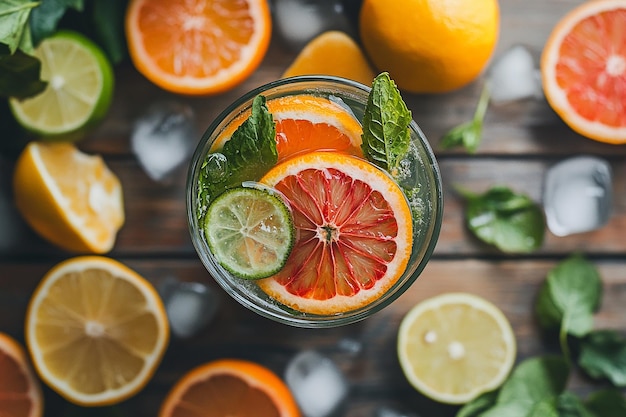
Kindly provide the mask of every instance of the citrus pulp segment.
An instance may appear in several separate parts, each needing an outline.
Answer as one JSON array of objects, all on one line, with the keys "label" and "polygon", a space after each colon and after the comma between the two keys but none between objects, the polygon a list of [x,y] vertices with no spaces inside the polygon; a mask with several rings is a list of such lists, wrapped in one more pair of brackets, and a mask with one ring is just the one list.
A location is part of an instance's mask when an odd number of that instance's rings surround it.
[{"label": "citrus pulp segment", "polygon": [[271,36],[271,18],[267,0],[244,0],[240,1],[218,0],[194,0],[182,2],[173,2],[169,0],[132,0],[129,4],[125,20],[125,26],[130,56],[136,68],[148,79],[162,88],[177,93],[195,95],[216,94],[227,90],[244,81],[260,64],[267,50]]},{"label": "citrus pulp segment", "polygon": [[[276,131],[276,138],[279,161],[285,160],[293,156],[317,150],[331,150],[361,156],[361,139],[362,129],[361,125],[352,112],[346,107],[325,97],[303,94],[285,96],[268,100],[266,104],[275,121]],[[217,150],[221,149],[226,141],[230,139],[234,132],[250,115],[252,111],[248,110],[240,114],[222,131],[213,144],[212,149]]]},{"label": "citrus pulp segment", "polygon": [[302,312],[327,315],[356,310],[378,299],[395,284],[405,271],[412,251],[413,231],[411,212],[404,194],[390,176],[365,160],[352,156],[328,152],[314,152],[291,158],[271,169],[259,182],[275,188],[284,196],[292,210],[297,235],[295,244],[285,266],[275,276],[258,281],[260,288],[271,297],[288,306]]},{"label": "citrus pulp segment", "polygon": [[264,278],[274,274],[282,268],[292,248],[295,237],[292,218],[288,208],[280,197],[265,190],[246,187],[239,187],[225,191],[212,201],[205,216],[204,233],[211,251],[221,265],[235,276],[246,279],[255,279]]},{"label": "citrus pulp segment", "polygon": [[349,36],[345,33],[340,31],[327,31],[312,39],[300,52],[293,62],[283,73],[282,77],[289,77],[303,75],[329,75],[341,77],[357,81],[365,85],[371,85],[375,75],[367,59],[364,55],[359,45]]},{"label": "citrus pulp segment", "polygon": [[553,109],[574,131],[588,138],[603,142],[615,144],[626,143],[626,29],[626,0],[598,0],[584,3],[573,10],[560,20],[551,33],[542,53],[541,68],[543,87],[547,99]]},{"label": "citrus pulp segment", "polygon": [[132,396],[145,386],[157,368],[167,347],[169,339],[169,323],[161,300],[155,289],[148,281],[126,266],[112,259],[98,256],[84,256],[69,259],[58,264],[45,275],[36,289],[29,303],[25,326],[26,341],[34,366],[42,380],[70,402],[81,405],[93,406],[117,403]]},{"label": "citrus pulp segment", "polygon": [[118,231],[124,223],[124,214],[122,188],[119,179],[107,166],[100,156],[93,156],[82,153],[73,144],[64,142],[52,143],[30,142],[18,158],[14,171],[13,184],[16,206],[27,223],[44,238],[63,249],[74,252],[105,253],[112,249]]},{"label": "citrus pulp segment", "polygon": [[442,403],[459,404],[469,402],[480,394],[497,388],[504,382],[514,364],[516,352],[516,342],[510,323],[499,309],[491,303],[475,295],[464,293],[447,293],[424,300],[411,309],[402,320],[398,333],[397,347],[400,364],[407,379],[414,387],[428,397]]},{"label": "citrus pulp segment", "polygon": [[169,392],[160,409],[159,417],[224,416],[253,417],[301,417],[298,408],[287,386],[275,373],[265,366],[247,360],[235,359],[220,359],[199,366],[186,373]]},{"label": "citrus pulp segment", "polygon": [[0,414],[9,417],[41,417],[43,413],[44,399],[39,382],[31,368],[29,359],[22,345],[10,336],[0,331]]},{"label": "citrus pulp segment", "polygon": [[113,94],[114,77],[112,66],[100,48],[86,37],[78,33],[67,31],[60,31],[51,37],[44,39],[33,53],[41,62],[41,78],[49,83],[44,91],[34,97],[22,100],[10,99],[11,109],[19,123],[25,128],[41,136],[59,139],[80,139],[80,135],[89,127],[101,120],[109,109]]}]

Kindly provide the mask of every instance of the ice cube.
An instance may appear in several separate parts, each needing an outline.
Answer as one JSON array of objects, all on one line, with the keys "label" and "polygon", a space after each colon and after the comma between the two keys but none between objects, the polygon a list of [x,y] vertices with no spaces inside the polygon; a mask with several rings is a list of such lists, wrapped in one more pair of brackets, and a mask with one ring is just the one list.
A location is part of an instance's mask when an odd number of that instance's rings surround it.
[{"label": "ice cube", "polygon": [[135,122],[131,137],[131,144],[133,152],[150,178],[156,181],[160,181],[165,179],[190,156],[198,139],[195,126],[195,117],[192,108],[179,102],[167,101],[161,101],[153,104]]},{"label": "ice cube", "polygon": [[219,301],[216,293],[210,288],[198,282],[181,282],[171,279],[163,284],[161,291],[173,335],[180,338],[188,338],[195,335],[213,319],[218,309]]},{"label": "ice cube", "polygon": [[494,62],[489,72],[487,79],[490,91],[490,98],[493,104],[497,104],[531,98],[541,98],[543,93],[538,69],[531,53],[524,45],[515,45],[506,51],[499,57]]},{"label": "ice cube", "polygon": [[285,380],[305,417],[326,417],[336,411],[346,398],[348,391],[348,385],[342,372],[330,358],[313,350],[305,350],[294,356],[287,365],[285,376]]},{"label": "ice cube", "polygon": [[579,156],[566,159],[551,167],[545,177],[543,200],[545,214],[548,227],[555,236],[563,236],[595,230],[604,226],[610,217],[612,202],[612,177],[610,165],[603,159],[591,156]]},{"label": "ice cube", "polygon": [[354,26],[347,15],[344,1],[338,0],[273,0],[274,23],[277,32],[288,45],[295,50],[299,50],[317,35],[329,30],[340,30],[354,37]]}]

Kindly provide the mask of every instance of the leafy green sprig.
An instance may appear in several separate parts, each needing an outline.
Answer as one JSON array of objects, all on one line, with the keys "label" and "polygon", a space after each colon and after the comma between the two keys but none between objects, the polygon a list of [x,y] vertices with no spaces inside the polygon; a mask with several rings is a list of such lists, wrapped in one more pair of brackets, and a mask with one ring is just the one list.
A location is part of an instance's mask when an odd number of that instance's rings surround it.
[{"label": "leafy green sprig", "polygon": [[441,140],[439,146],[443,149],[447,149],[458,146],[463,146],[469,153],[475,153],[482,139],[482,134],[483,122],[489,102],[490,94],[487,84],[485,84],[482,90],[473,118],[469,121],[453,128],[446,133]]},{"label": "leafy green sprig", "polygon": [[[593,315],[599,306],[602,292],[600,276],[594,265],[576,253],[560,263],[548,273],[537,300],[534,311],[540,325],[549,332],[556,331],[561,344],[562,355],[554,355],[529,358],[519,363],[499,390],[483,394],[460,409],[455,417],[626,417],[626,398],[619,389],[626,387],[626,338],[614,330],[593,330]],[[584,400],[575,394],[566,390],[567,382],[576,365],[586,374],[593,378],[608,381],[612,384],[614,388],[606,388],[595,391]],[[575,343],[577,349],[571,349],[567,343]],[[575,358],[571,355],[574,350],[580,352]]]}]

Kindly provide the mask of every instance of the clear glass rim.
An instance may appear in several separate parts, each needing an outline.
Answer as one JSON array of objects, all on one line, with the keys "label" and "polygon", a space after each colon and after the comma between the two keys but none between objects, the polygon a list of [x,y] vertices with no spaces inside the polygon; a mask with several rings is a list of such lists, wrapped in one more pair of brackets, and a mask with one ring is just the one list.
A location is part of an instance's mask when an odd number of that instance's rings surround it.
[{"label": "clear glass rim", "polygon": [[208,150],[207,143],[220,127],[224,127],[258,95],[287,86],[294,89],[316,83],[325,92],[324,86],[332,86],[353,89],[355,93],[368,95],[371,88],[355,81],[339,77],[310,75],[285,78],[267,83],[245,93],[228,106],[216,117],[203,134],[192,156],[187,176],[186,193],[187,222],[193,245],[200,259],[209,273],[227,293],[243,306],[265,317],[284,324],[304,328],[326,328],[342,326],[360,321],[385,308],[405,292],[415,281],[422,272],[433,253],[439,237],[443,215],[443,193],[440,170],[429,142],[415,121],[411,121],[410,128],[417,136],[425,158],[423,165],[431,171],[430,179],[433,197],[428,201],[433,207],[428,230],[426,234],[427,245],[416,248],[421,250],[419,262],[412,273],[401,282],[396,284],[376,301],[367,306],[343,314],[323,316],[300,313],[291,316],[286,308],[274,311],[257,304],[246,291],[236,287],[223,277],[229,274],[207,254],[208,249],[197,232],[200,228],[196,213],[196,204],[198,169]]}]

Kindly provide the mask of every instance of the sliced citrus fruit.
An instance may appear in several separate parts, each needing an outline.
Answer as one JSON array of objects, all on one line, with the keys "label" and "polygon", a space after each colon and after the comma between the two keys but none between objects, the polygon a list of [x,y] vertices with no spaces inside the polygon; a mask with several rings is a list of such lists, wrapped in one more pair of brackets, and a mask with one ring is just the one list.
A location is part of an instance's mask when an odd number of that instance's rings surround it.
[{"label": "sliced citrus fruit", "polygon": [[626,0],[599,0],[587,2],[574,9],[559,21],[548,38],[541,57],[541,71],[545,95],[552,108],[574,131],[588,138],[607,143],[618,144],[626,143],[626,29]]},{"label": "sliced citrus fruit", "polygon": [[39,417],[43,415],[43,408],[44,400],[39,382],[33,372],[27,355],[21,344],[7,334],[0,332],[0,415],[10,417]]},{"label": "sliced citrus fruit", "polygon": [[114,404],[132,396],[144,387],[158,366],[169,342],[169,325],[161,299],[151,283],[124,265],[112,259],[99,256],[81,256],[64,261],[52,268],[43,278],[33,294],[28,307],[25,326],[26,341],[36,370],[44,382],[72,403],[87,406]]},{"label": "sliced citrus fruit", "polygon": [[169,392],[160,409],[159,417],[225,416],[252,417],[299,417],[300,413],[291,393],[286,385],[274,372],[262,365],[250,361],[237,359],[220,359],[201,365],[185,374]]},{"label": "sliced citrus fruit", "polygon": [[[329,150],[343,152],[362,157],[361,142],[362,127],[354,115],[341,104],[324,97],[303,94],[282,97],[268,100],[266,104],[275,121],[277,149],[280,162],[293,156],[317,150]],[[241,124],[250,116],[251,110],[247,110],[239,115],[222,131],[214,143],[212,150],[219,150]]]},{"label": "sliced citrus fruit", "polygon": [[101,49],[86,37],[78,33],[69,31],[60,31],[51,37],[44,39],[33,53],[41,62],[41,78],[49,83],[43,92],[31,98],[21,100],[10,98],[10,106],[17,121],[26,129],[44,137],[62,140],[73,140],[80,139],[87,129],[101,120],[108,111],[113,96],[114,78],[112,66]]},{"label": "sliced citrus fruit", "polygon": [[273,168],[259,181],[277,189],[286,199],[292,210],[297,235],[295,244],[284,268],[275,276],[258,281],[259,286],[270,296],[288,306],[303,312],[326,315],[355,310],[376,300],[395,284],[406,268],[412,249],[412,220],[410,208],[402,191],[390,176],[368,162],[353,156],[329,152],[313,152],[300,156],[294,157]]},{"label": "sliced citrus fruit", "polygon": [[245,279],[258,279],[273,275],[282,268],[293,246],[295,235],[292,218],[288,208],[280,197],[262,189],[243,187],[238,187],[226,191],[219,195],[210,205],[205,216],[204,233],[211,251],[223,267],[236,276]]},{"label": "sliced citrus fruit", "polygon": [[108,252],[113,247],[117,233],[124,221],[122,190],[120,181],[108,167],[100,156],[93,156],[82,153],[71,143],[50,143],[30,142],[19,157],[15,168],[13,182],[16,206],[29,225],[45,239],[66,250],[76,252],[103,253]]},{"label": "sliced citrus fruit", "polygon": [[493,304],[480,297],[465,293],[447,293],[424,300],[411,309],[402,320],[398,333],[397,346],[400,364],[407,379],[416,389],[431,399],[444,403],[455,404],[462,404],[470,401],[482,393],[495,389],[501,385],[508,375],[515,361],[516,347],[515,337],[509,322],[501,311]]},{"label": "sliced citrus fruit", "polygon": [[244,81],[260,64],[268,48],[271,36],[271,18],[267,0],[216,1],[212,0],[193,0],[182,2],[173,2],[169,0],[132,0],[128,6],[125,25],[130,56],[136,68],[153,83],[171,92],[194,95],[216,94],[227,90]]},{"label": "sliced citrus fruit", "polygon": [[317,36],[306,45],[281,77],[288,77],[302,75],[312,75],[316,74],[337,76],[357,81],[363,84],[370,86],[374,80],[375,74],[358,44],[349,36],[345,33],[340,31],[327,31]]}]

